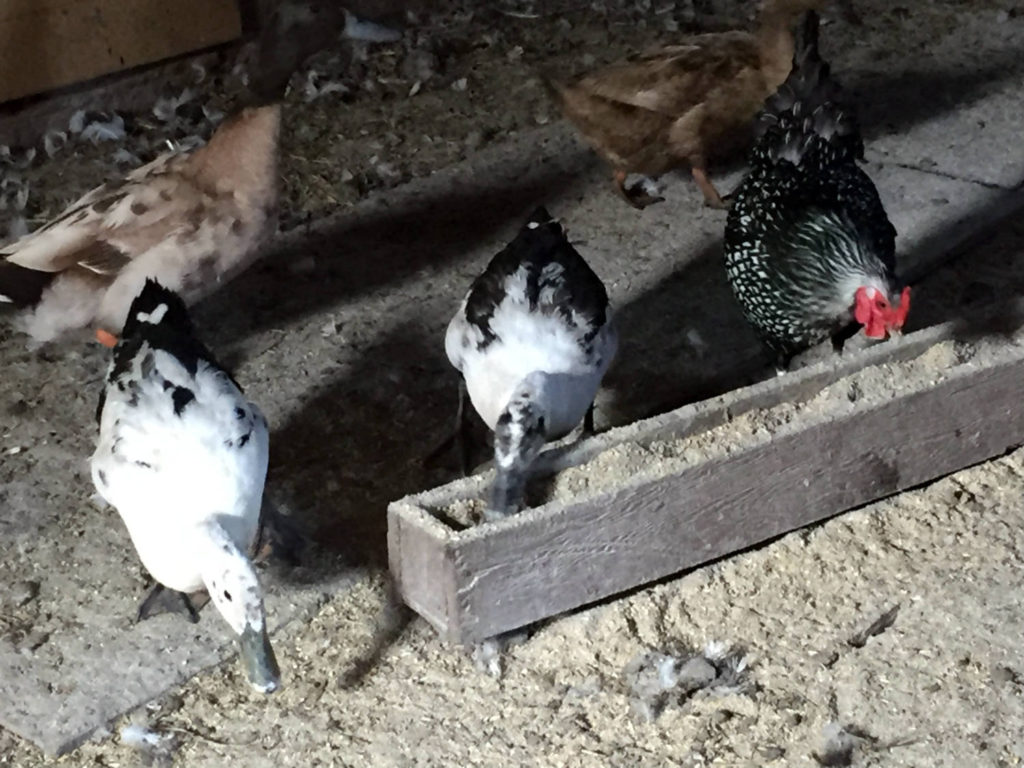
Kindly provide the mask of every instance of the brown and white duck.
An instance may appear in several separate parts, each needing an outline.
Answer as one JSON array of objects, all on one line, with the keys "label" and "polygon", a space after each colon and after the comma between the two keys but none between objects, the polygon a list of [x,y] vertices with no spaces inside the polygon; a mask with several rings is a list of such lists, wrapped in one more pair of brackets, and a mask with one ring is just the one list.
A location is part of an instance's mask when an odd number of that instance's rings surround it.
[{"label": "brown and white duck", "polygon": [[168,152],[120,179],[101,185],[67,207],[59,216],[0,250],[0,300],[20,307],[19,326],[37,342],[50,341],[76,329],[92,328],[101,342],[112,347],[124,324],[131,303],[151,277],[192,304],[245,270],[260,254],[262,246],[276,232],[279,189],[278,154],[283,99],[291,74],[312,54],[336,41],[346,21],[344,8],[327,2],[300,18],[271,17],[259,41],[251,103],[223,122],[206,145],[187,152]]}]

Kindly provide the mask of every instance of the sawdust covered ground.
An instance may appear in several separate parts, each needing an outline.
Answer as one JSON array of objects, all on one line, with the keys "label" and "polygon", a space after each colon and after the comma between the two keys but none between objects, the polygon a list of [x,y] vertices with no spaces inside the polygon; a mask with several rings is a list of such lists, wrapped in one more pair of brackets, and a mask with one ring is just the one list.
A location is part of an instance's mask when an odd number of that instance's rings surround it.
[{"label": "sawdust covered ground", "polygon": [[[1020,656],[1024,452],[1019,452],[629,597],[550,623],[509,653],[501,680],[482,674],[468,657],[439,645],[426,624],[392,605],[379,568],[328,604],[306,624],[287,628],[275,639],[287,686],[271,700],[249,694],[234,664],[209,671],[58,762],[70,766],[165,764],[197,766],[437,765],[696,766],[710,765],[1013,766],[1024,760],[1024,664]],[[343,81],[349,93],[303,102],[298,83],[288,118],[285,174],[289,227],[443,166],[554,118],[536,78],[537,68],[564,65],[572,72],[692,25],[725,25],[748,18],[749,3],[606,3],[603,11],[567,2],[559,15],[518,5],[517,16],[447,5],[402,43],[375,45]],[[682,696],[667,690],[664,710],[653,721],[640,715],[624,669],[651,648],[684,658],[705,650],[711,642],[745,660],[741,684]],[[24,170],[31,183],[27,215],[40,220],[103,177],[114,147],[85,147]],[[950,2],[933,6],[918,24],[908,25],[905,8],[889,7],[874,28],[881,58],[955,29],[967,6]],[[24,419],[27,399],[39,441],[52,440],[69,411],[84,418],[93,405],[93,382],[68,400],[52,389],[4,393],[8,419]],[[29,766],[46,763],[35,749],[0,731],[0,764]],[[118,742],[118,728],[131,721],[151,730],[160,745],[142,754]],[[85,514],[76,513],[58,550],[73,552],[90,533]],[[31,616],[32,597],[4,620],[27,622],[15,640],[61,615]],[[99,354],[73,358],[74,378],[89,382],[102,370]],[[1011,228],[1001,233],[988,255],[1019,253],[1024,238]],[[864,631],[897,604],[894,624],[864,639]],[[1021,285],[1021,274],[993,270],[989,286]],[[34,363],[18,351],[18,365],[52,365],[55,355]],[[968,9],[1010,8],[1010,3],[972,3]],[[355,328],[337,332],[368,348]],[[856,47],[848,37],[836,45],[848,53]],[[86,476],[67,476],[85,488]],[[622,204],[609,194],[609,211]]]},{"label": "sawdust covered ground", "polygon": [[[366,582],[277,643],[290,683],[272,702],[250,696],[234,666],[205,675],[135,718],[174,742],[175,764],[200,766],[437,765],[693,766],[710,765],[812,765],[828,751],[825,734],[849,733],[856,765],[1009,766],[1019,762],[1023,724],[1019,635],[1024,609],[1020,599],[1023,451],[779,541],[615,603],[553,622],[510,653],[502,681],[485,676],[466,658],[441,647],[424,624],[389,608],[381,580]],[[622,670],[651,647],[684,656],[713,642],[744,654],[748,687],[740,692],[700,692],[668,705],[653,723],[637,716]],[[130,765],[138,758],[106,739],[84,746],[66,765]],[[860,635],[893,606],[900,606],[893,625],[864,642]],[[36,756],[11,743],[12,764],[31,765]]]}]

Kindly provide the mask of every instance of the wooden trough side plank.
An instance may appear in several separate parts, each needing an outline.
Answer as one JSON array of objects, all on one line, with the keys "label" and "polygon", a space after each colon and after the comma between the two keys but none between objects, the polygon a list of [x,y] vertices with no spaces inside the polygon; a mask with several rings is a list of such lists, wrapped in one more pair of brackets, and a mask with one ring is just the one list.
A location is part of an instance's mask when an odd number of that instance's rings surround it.
[{"label": "wooden trough side plank", "polygon": [[909,360],[937,343],[958,338],[966,324],[975,332],[997,327],[1013,327],[1024,320],[1024,299],[1018,299],[993,306],[986,306],[963,318],[920,330],[894,341],[877,344],[851,354],[834,356],[782,376],[777,376],[622,428],[618,428],[571,445],[548,450],[539,456],[535,471],[537,476],[550,475],[589,461],[600,453],[625,440],[634,440],[643,445],[659,440],[676,439],[711,429],[750,411],[773,407],[784,402],[794,402],[810,398],[827,386],[863,368]]},{"label": "wooden trough side plank", "polygon": [[448,636],[454,591],[454,578],[452,564],[446,556],[447,538],[445,528],[439,523],[426,517],[422,511],[401,502],[389,504],[387,542],[392,574],[402,599],[433,626],[444,637]]},{"label": "wooden trough side plank", "polygon": [[1007,363],[960,372],[936,387],[870,406],[726,457],[698,465],[668,477],[575,503],[546,516],[544,507],[507,522],[454,535],[451,547],[458,583],[458,605],[448,637],[467,643],[524,625],[664,577],[1001,454],[1024,442],[1024,409],[1019,406],[1024,363],[1019,357]]}]

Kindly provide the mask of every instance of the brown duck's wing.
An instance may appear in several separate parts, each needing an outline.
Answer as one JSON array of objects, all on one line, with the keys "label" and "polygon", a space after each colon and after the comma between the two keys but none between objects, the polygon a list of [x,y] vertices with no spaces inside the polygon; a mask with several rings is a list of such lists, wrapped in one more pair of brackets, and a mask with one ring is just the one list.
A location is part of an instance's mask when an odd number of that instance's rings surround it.
[{"label": "brown duck's wing", "polygon": [[666,142],[673,119],[660,114],[618,102],[598,98],[590,100],[575,110],[572,105],[564,105],[564,111],[584,137],[598,153],[614,166],[636,172],[657,175],[677,164],[666,149]]},{"label": "brown duck's wing", "polygon": [[730,32],[696,37],[684,44],[669,46],[645,52],[585,76],[569,87],[598,99],[611,101],[671,117],[677,117],[705,101],[712,92],[727,86],[746,70],[760,68],[759,53],[753,37],[743,32]]},{"label": "brown duck's wing", "polygon": [[0,258],[9,263],[41,272],[55,273],[79,267],[99,275],[114,275],[135,257],[187,224],[208,196],[180,172],[182,156],[163,157],[135,171],[121,181],[102,185],[71,205],[60,215],[35,231],[0,250]]}]

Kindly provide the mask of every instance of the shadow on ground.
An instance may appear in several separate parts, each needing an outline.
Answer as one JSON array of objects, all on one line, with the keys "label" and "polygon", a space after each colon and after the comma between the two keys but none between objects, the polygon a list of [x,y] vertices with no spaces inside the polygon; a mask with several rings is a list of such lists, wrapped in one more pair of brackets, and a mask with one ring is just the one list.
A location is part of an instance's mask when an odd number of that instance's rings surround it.
[{"label": "shadow on ground", "polygon": [[[221,338],[233,342],[264,330],[296,322],[368,293],[417,279],[421,271],[460,261],[481,244],[493,239],[504,229],[512,229],[540,202],[570,195],[585,179],[587,166],[594,160],[584,151],[571,157],[524,160],[519,167],[502,169],[502,176],[489,184],[475,177],[462,187],[436,194],[427,192],[417,198],[410,195],[403,205],[354,213],[326,222],[305,237],[293,230],[256,268],[236,279],[227,290],[218,292],[215,309],[203,302],[211,328],[216,327]],[[215,311],[220,324],[212,322]]]},{"label": "shadow on ground", "polygon": [[720,242],[716,242],[658,284],[618,309],[617,315],[620,331],[620,347],[616,362],[606,377],[604,387],[614,392],[604,420],[613,426],[618,426],[683,406],[750,383],[766,374],[770,359],[745,321],[726,280]]},{"label": "shadow on ground", "polygon": [[988,58],[985,66],[971,70],[952,62],[942,66],[883,73],[833,70],[834,75],[854,99],[863,133],[867,141],[885,136],[902,133],[918,124],[964,107],[982,98],[1005,83],[1018,81],[1024,72],[1024,51],[999,51]]}]

